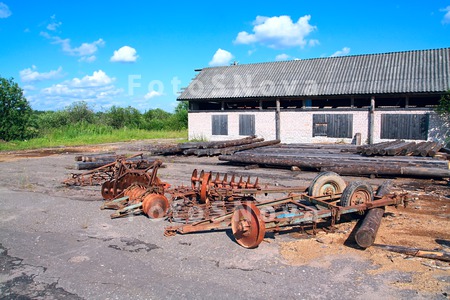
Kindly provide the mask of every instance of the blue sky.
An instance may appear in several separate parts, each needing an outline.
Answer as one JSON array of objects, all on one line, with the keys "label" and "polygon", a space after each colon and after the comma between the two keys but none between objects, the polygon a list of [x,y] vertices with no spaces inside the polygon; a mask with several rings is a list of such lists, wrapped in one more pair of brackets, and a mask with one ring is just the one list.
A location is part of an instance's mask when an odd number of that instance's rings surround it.
[{"label": "blue sky", "polygon": [[301,1],[223,1],[219,3],[210,1],[107,1],[42,1],[0,0],[0,76],[14,79],[23,89],[33,109],[42,110],[59,110],[76,101],[86,101],[96,110],[105,110],[112,106],[132,106],[142,111],[159,108],[172,112],[176,104],[177,92],[194,78],[196,69],[211,66],[228,65],[236,61],[241,64],[345,55],[353,55],[450,47],[450,0],[418,1]]}]

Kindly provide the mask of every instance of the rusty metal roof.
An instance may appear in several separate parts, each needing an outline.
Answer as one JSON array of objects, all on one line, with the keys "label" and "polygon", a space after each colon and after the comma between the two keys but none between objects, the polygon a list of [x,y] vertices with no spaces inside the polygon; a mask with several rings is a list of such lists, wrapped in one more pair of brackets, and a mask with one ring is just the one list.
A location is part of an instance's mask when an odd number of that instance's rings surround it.
[{"label": "rusty metal roof", "polygon": [[450,48],[387,53],[323,58],[237,65],[221,67],[210,67],[202,69],[177,100],[201,100],[234,98],[289,97],[348,95],[411,93],[440,93],[450,89]]}]

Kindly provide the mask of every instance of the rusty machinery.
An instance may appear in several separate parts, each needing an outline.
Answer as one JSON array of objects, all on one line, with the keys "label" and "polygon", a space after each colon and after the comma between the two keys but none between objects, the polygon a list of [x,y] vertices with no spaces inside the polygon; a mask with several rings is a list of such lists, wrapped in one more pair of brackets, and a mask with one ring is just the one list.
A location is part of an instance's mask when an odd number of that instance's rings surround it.
[{"label": "rusty machinery", "polygon": [[[246,248],[255,248],[261,243],[266,232],[275,232],[292,229],[295,227],[312,226],[315,231],[318,221],[329,220],[333,226],[344,215],[352,213],[362,214],[370,209],[394,205],[407,204],[407,194],[388,194],[384,196],[375,196],[371,186],[361,181],[352,182],[348,184],[337,174],[333,172],[320,173],[308,187],[276,188],[261,187],[257,179],[252,183],[250,177],[246,178],[231,175],[193,170],[190,185],[171,188],[157,177],[157,171],[161,162],[157,161],[143,172],[125,168],[113,179],[105,182],[102,187],[102,194],[107,201],[101,207],[118,210],[110,216],[116,218],[124,216],[144,213],[151,218],[160,218],[167,217],[169,221],[183,224],[166,227],[165,236],[212,230],[231,229],[237,243]],[[280,194],[285,194],[268,201],[257,199],[257,195]]]},{"label": "rusty machinery", "polygon": [[[371,186],[361,181],[351,182],[348,186],[338,174],[331,172],[324,172],[317,176],[305,192],[297,193],[290,191],[287,196],[268,201],[240,201],[232,211],[227,211],[220,215],[207,218],[188,224],[167,227],[165,231],[166,236],[213,230],[231,229],[236,242],[246,248],[255,248],[261,243],[266,232],[275,232],[292,229],[299,226],[312,225],[315,231],[317,222],[324,220],[330,220],[332,225],[339,221],[342,215],[353,213],[358,213],[362,214],[366,211],[375,208],[401,204],[406,205],[408,199],[406,194],[388,194],[384,196],[375,196]],[[259,192],[267,193],[262,188]]]},{"label": "rusty machinery", "polygon": [[[106,197],[108,199],[114,198],[115,196],[114,182],[124,181],[125,177],[138,176],[143,173],[147,173],[151,169],[158,168],[162,165],[161,161],[150,161],[142,158],[143,152],[129,157],[120,156],[115,161],[94,169],[83,173],[72,173],[69,178],[63,181],[63,184],[70,186],[89,186],[106,184],[104,183],[109,181],[109,190],[105,191],[112,194]],[[119,190],[124,187],[119,186]],[[135,159],[139,157],[141,159]]]}]

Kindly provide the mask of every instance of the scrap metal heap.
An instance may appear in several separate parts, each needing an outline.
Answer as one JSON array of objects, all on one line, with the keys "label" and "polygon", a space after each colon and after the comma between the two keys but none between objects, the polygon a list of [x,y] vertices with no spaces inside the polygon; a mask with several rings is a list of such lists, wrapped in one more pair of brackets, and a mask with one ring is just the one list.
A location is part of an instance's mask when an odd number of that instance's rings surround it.
[{"label": "scrap metal heap", "polygon": [[[115,218],[131,215],[144,214],[151,218],[164,218],[177,225],[167,226],[165,232],[166,236],[196,232],[231,229],[237,243],[246,248],[255,248],[261,243],[266,232],[277,232],[297,228],[312,227],[314,233],[318,223],[325,220],[330,222],[331,227],[340,220],[342,215],[354,213],[365,214],[368,225],[361,228],[356,234],[356,241],[361,247],[366,248],[373,244],[384,210],[385,206],[406,205],[409,199],[407,194],[389,193],[388,182],[379,187],[376,194],[371,185],[361,181],[347,183],[335,172],[321,172],[308,187],[261,187],[258,177],[254,180],[240,176],[193,170],[190,179],[190,186],[172,187],[158,178],[157,171],[163,162],[156,160],[143,169],[138,169],[137,164],[128,162],[124,157],[114,163],[95,170],[91,173],[74,176],[67,184],[80,184],[103,181],[101,192],[105,201],[101,208],[117,210],[110,217]],[[265,200],[263,196],[271,194],[271,200]]]},{"label": "scrap metal heap", "polygon": [[[155,165],[161,166],[162,162],[160,161],[150,161],[143,158],[143,152],[129,157],[119,156],[115,161],[83,173],[74,173],[70,174],[69,178],[63,181],[63,184],[70,186],[90,186],[101,185],[107,182],[114,182],[123,181],[124,177],[128,177],[127,173],[140,174],[148,172],[149,169],[153,169]],[[105,198],[109,199],[116,196],[112,195]]]},{"label": "scrap metal heap", "polygon": [[[354,213],[362,214],[378,209],[382,209],[386,206],[406,205],[409,199],[407,194],[388,194],[389,188],[383,184],[374,196],[373,186],[361,181],[356,181],[348,184],[337,174],[333,172],[323,172],[318,175],[307,189],[303,188],[277,189],[244,189],[240,190],[228,189],[214,189],[219,195],[230,194],[234,200],[235,195],[247,195],[248,198],[243,197],[231,202],[232,206],[225,209],[214,207],[215,215],[208,213],[202,214],[198,221],[190,222],[186,224],[166,227],[165,235],[168,236],[213,230],[222,230],[231,229],[236,242],[246,248],[256,248],[264,238],[266,232],[278,232],[292,229],[296,227],[312,226],[314,232],[319,221],[328,220],[332,226],[341,219],[342,215]],[[373,244],[383,214],[378,214],[374,217],[372,213],[370,218],[375,218],[370,224],[369,228],[363,228],[359,230],[357,242],[361,247],[366,248]],[[254,196],[258,194],[279,193],[283,191],[288,195],[268,201],[258,201]],[[217,199],[213,197],[209,198],[211,206]],[[204,207],[192,205],[200,211]]]}]

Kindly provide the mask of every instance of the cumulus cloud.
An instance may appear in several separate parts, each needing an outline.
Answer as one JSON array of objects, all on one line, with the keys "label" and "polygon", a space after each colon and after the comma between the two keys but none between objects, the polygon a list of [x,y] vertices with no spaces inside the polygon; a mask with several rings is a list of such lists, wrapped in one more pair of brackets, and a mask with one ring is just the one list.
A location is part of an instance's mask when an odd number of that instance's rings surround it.
[{"label": "cumulus cloud", "polygon": [[[253,23],[253,33],[249,33],[245,31],[239,32],[234,42],[237,44],[249,44],[260,43],[268,46],[272,48],[283,48],[296,47],[298,46],[303,47],[308,44],[306,38],[312,31],[316,30],[316,26],[312,26],[309,22],[312,16],[308,15],[301,17],[294,23],[290,16],[285,15],[281,16],[269,17],[261,16],[257,16],[256,19]],[[315,39],[312,45],[319,43]]]},{"label": "cumulus cloud", "polygon": [[29,97],[32,104],[37,107],[43,107],[62,108],[76,101],[85,101],[101,107],[109,105],[118,99],[116,98],[123,95],[123,89],[117,88],[114,84],[116,79],[113,77],[109,77],[103,70],[97,70],[91,75],[87,75],[81,78],[76,78],[70,79],[43,89],[38,94],[30,95]]},{"label": "cumulus cloud", "polygon": [[12,14],[8,6],[2,2],[0,2],[0,18],[7,18],[12,15]]},{"label": "cumulus cloud", "polygon": [[47,72],[38,73],[37,68],[34,64],[31,68],[24,69],[19,72],[20,76],[22,82],[27,83],[39,82],[40,81],[55,79],[59,78],[63,76],[63,69],[61,66],[56,70],[51,70]]},{"label": "cumulus cloud", "polygon": [[220,48],[219,48],[214,55],[212,59],[209,63],[209,66],[224,66],[229,65],[231,61],[234,57],[231,53],[227,51]]},{"label": "cumulus cloud", "polygon": [[153,90],[149,92],[144,96],[145,99],[149,99],[157,97],[164,95],[163,94],[157,91]]},{"label": "cumulus cloud", "polygon": [[77,47],[71,47],[71,40],[67,38],[63,39],[58,36],[53,36],[46,32],[41,32],[40,35],[52,41],[53,44],[61,45],[63,52],[67,54],[72,56],[87,57],[91,56],[97,52],[99,47],[104,46],[105,44],[104,40],[101,38],[93,42],[89,43],[83,43]]},{"label": "cumulus cloud", "polygon": [[288,55],[284,53],[282,54],[280,54],[276,56],[275,60],[278,61],[282,61],[289,60],[291,57]]},{"label": "cumulus cloud", "polygon": [[350,53],[350,49],[349,47],[345,47],[343,48],[341,49],[343,50],[339,50],[332,54],[331,57],[344,56],[349,54]]},{"label": "cumulus cloud", "polygon": [[115,51],[113,55],[110,59],[111,62],[124,62],[128,63],[136,61],[138,57],[137,52],[134,48],[128,46],[124,46],[119,49]]},{"label": "cumulus cloud", "polygon": [[439,10],[446,13],[445,14],[442,21],[443,24],[450,24],[450,6],[447,6],[446,8]]}]

